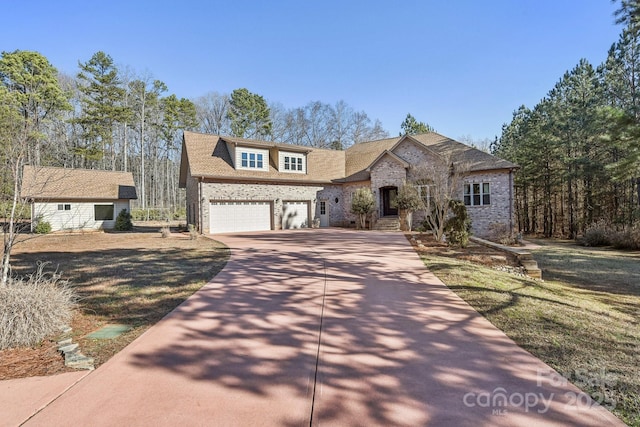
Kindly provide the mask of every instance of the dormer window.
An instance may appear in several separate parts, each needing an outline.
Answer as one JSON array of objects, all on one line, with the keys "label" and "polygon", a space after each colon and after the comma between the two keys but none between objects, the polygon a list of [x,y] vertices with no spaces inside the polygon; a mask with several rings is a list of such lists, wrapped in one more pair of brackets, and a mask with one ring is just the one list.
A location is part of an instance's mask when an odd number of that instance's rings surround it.
[{"label": "dormer window", "polygon": [[301,157],[285,156],[284,159],[284,170],[299,171],[303,171],[303,160]]},{"label": "dormer window", "polygon": [[255,149],[245,148],[238,148],[238,153],[237,151],[238,158],[237,169],[263,170],[267,170],[268,158],[268,151],[266,150]]},{"label": "dormer window", "polygon": [[243,152],[241,155],[241,166],[244,168],[254,168],[263,169],[263,154],[257,153],[251,153]]},{"label": "dormer window", "polygon": [[280,171],[285,172],[306,173],[306,160],[304,154],[295,153],[281,152],[280,155]]}]

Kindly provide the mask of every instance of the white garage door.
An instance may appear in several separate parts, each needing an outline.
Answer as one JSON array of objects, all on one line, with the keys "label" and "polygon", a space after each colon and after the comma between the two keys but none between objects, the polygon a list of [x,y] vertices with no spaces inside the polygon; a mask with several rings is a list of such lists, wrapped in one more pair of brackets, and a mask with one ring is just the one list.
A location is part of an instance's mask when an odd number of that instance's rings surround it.
[{"label": "white garage door", "polygon": [[282,229],[304,228],[308,227],[308,202],[284,202],[283,204]]},{"label": "white garage door", "polygon": [[269,202],[252,202],[239,201],[235,202],[212,202],[210,205],[210,233],[223,233],[249,231],[262,231],[271,229],[271,211]]}]

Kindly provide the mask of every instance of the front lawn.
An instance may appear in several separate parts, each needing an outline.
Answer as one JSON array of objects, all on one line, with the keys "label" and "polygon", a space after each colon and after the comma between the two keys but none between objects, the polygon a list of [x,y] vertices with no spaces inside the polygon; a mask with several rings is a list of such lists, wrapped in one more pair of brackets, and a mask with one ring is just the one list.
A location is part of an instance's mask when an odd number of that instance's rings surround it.
[{"label": "front lawn", "polygon": [[[162,238],[159,229],[146,232],[120,233],[92,233],[54,234],[29,238],[15,246],[12,259],[13,273],[26,274],[34,270],[37,261],[50,262],[48,270],[58,270],[64,279],[69,279],[81,298],[71,325],[74,342],[79,343],[82,353],[95,359],[97,367],[131,342],[205,284],[223,268],[229,256],[228,248],[218,242],[203,237],[191,241],[187,235],[172,234],[170,238]],[[35,348],[25,348],[0,351],[0,379],[39,375],[48,375],[64,371],[63,361],[51,340],[46,340]],[[107,324],[122,324],[132,327],[129,331],[113,339],[91,339],[86,336]]]},{"label": "front lawn", "polygon": [[522,347],[541,359],[609,409],[629,425],[640,426],[640,274],[640,254],[601,249],[582,248],[571,243],[540,242],[544,245],[533,254],[543,272],[544,281],[518,276],[450,256],[446,248],[420,252],[427,267],[450,288]]}]

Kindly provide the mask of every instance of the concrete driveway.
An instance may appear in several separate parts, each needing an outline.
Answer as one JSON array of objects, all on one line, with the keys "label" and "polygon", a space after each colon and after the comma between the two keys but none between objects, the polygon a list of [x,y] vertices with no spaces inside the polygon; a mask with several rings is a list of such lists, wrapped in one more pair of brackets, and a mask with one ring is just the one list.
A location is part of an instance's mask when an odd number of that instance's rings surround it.
[{"label": "concrete driveway", "polygon": [[402,234],[326,229],[217,236],[233,249],[230,262],[216,278],[112,359],[87,376],[29,420],[25,425],[158,426],[241,426],[254,425],[277,426],[328,425],[345,426],[386,425],[480,426],[623,425],[619,420],[587,398],[540,361],[518,347],[448,289],[425,268]]}]

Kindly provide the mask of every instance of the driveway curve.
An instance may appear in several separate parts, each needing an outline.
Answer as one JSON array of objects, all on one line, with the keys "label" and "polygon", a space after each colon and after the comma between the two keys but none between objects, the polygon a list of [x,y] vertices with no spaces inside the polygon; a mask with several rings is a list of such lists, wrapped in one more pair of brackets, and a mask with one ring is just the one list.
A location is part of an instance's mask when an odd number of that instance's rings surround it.
[{"label": "driveway curve", "polygon": [[334,229],[322,229],[215,236],[232,248],[230,261],[220,274],[138,339],[27,421],[25,425],[158,426],[187,425],[191,426],[232,425],[294,426],[311,425],[358,426],[362,425],[509,426],[623,425],[620,421],[503,334],[446,287],[425,268],[402,234]]}]

